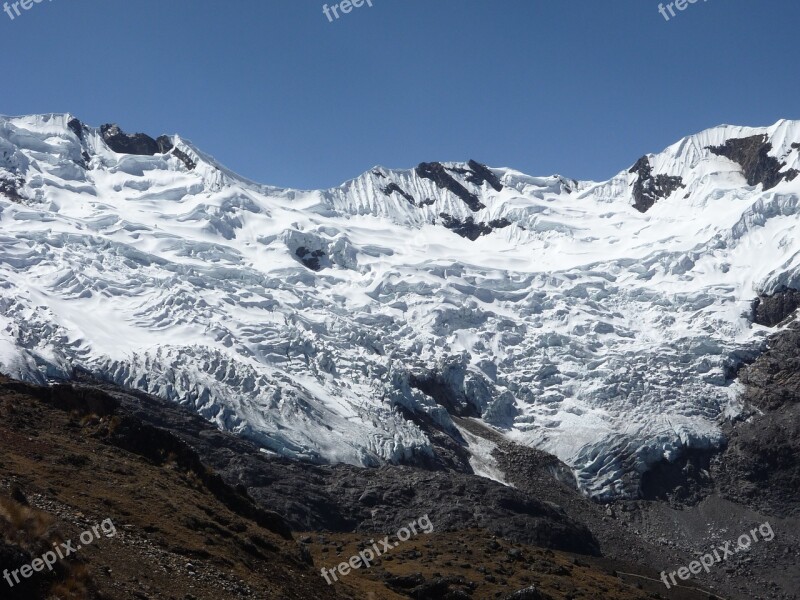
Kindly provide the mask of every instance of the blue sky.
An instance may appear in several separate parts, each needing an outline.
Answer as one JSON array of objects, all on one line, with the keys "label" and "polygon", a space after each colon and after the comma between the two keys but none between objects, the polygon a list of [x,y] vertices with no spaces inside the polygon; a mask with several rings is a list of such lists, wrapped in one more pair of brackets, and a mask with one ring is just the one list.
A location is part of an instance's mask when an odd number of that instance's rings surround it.
[{"label": "blue sky", "polygon": [[46,112],[71,112],[92,126],[116,121],[127,131],[182,134],[235,171],[264,183],[305,188],[335,186],[377,164],[404,169],[422,161],[475,159],[494,166],[509,166],[537,176],[558,173],[580,179],[607,179],[645,153],[660,150],[685,135],[722,123],[765,125],[782,118],[800,118],[800,79],[796,63],[800,4],[795,0],[700,0],[667,22],[658,12],[656,0],[377,0],[331,23],[322,12],[322,0],[44,0],[13,20],[0,12],[0,48],[3,58],[0,113],[10,115]]}]

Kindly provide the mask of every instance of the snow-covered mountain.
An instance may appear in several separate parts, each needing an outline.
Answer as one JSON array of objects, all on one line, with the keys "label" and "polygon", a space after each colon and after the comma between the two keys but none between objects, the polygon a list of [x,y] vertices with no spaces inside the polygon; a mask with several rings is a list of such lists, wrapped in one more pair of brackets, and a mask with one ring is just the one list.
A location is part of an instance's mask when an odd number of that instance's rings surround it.
[{"label": "snow-covered mountain", "polygon": [[[686,448],[708,448],[722,443],[721,422],[741,411],[732,370],[763,346],[767,330],[750,322],[751,303],[758,295],[800,285],[800,122],[782,121],[768,128],[721,126],[684,139],[603,183],[531,176],[506,168],[488,168],[478,163],[424,163],[411,170],[376,168],[332,190],[302,191],[263,186],[238,177],[180,137],[128,135],[111,125],[93,129],[67,114],[0,119],[0,371],[28,380],[69,377],[78,369],[191,406],[218,425],[253,438],[270,451],[309,460],[374,465],[384,462],[424,462],[434,456],[430,425],[466,442],[450,415],[478,417],[513,440],[550,451],[575,469],[579,484],[589,495],[608,496],[635,492],[639,475],[656,461],[676,457]],[[479,444],[472,462],[480,473],[489,449]]]}]

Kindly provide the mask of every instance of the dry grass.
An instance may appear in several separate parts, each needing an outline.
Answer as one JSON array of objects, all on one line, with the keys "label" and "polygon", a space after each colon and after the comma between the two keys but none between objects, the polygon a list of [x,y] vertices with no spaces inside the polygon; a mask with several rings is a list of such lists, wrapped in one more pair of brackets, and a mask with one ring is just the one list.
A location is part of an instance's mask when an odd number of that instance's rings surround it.
[{"label": "dry grass", "polygon": [[49,545],[55,533],[52,529],[54,520],[49,514],[21,504],[10,498],[0,497],[0,534],[5,541],[30,550]]}]

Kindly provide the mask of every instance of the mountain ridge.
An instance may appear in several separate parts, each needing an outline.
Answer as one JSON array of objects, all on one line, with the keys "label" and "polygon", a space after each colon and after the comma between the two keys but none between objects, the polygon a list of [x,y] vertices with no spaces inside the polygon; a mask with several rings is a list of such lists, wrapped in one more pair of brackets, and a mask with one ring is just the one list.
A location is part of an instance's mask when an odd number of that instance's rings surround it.
[{"label": "mountain ridge", "polygon": [[400,172],[378,167],[329,190],[293,190],[260,185],[239,177],[178,136],[133,138],[112,126],[90,129],[67,114],[0,119],[0,369],[25,380],[68,379],[77,367],[113,383],[186,404],[218,426],[249,437],[271,452],[315,462],[342,462],[360,465],[449,463],[431,437],[435,429],[469,452],[458,469],[484,472],[477,448],[470,448],[451,417],[474,414],[513,441],[551,452],[575,470],[577,486],[596,498],[637,495],[641,474],[659,461],[724,444],[721,423],[742,412],[737,382],[728,375],[763,349],[768,331],[751,320],[751,303],[758,295],[799,284],[800,256],[792,240],[800,199],[795,172],[800,165],[800,121],[780,121],[769,128],[718,127],[690,136],[656,154],[647,155],[606,182],[582,182],[557,176],[533,177],[476,163],[426,163]]}]

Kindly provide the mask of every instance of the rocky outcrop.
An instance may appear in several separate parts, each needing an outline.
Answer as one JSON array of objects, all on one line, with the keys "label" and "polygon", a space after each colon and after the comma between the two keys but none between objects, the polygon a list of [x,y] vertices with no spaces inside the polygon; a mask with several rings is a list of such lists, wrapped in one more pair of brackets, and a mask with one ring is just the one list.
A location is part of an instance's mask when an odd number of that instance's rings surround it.
[{"label": "rocky outcrop", "polygon": [[457,430],[448,429],[429,415],[421,411],[413,411],[399,404],[396,409],[408,420],[418,426],[429,439],[433,448],[433,455],[417,454],[408,464],[428,470],[449,470],[473,475],[474,471],[470,464],[470,454],[463,439]]},{"label": "rocky outcrop", "polygon": [[[745,361],[733,375],[743,387],[741,399],[746,407],[744,413],[724,427],[727,443],[719,450],[687,449],[677,458],[656,463],[641,478],[641,496],[647,500],[663,500],[675,507],[695,506],[714,493],[757,511],[784,516],[800,515],[800,500],[795,492],[800,486],[800,322],[796,321],[788,327],[770,337],[765,351],[754,360]],[[773,328],[792,318],[800,304],[800,291],[784,289],[775,293],[761,296],[754,301],[751,317],[754,323]]]},{"label": "rocky outcrop", "polygon": [[196,166],[196,162],[187,154],[173,145],[171,137],[163,135],[156,139],[156,140],[160,153],[165,154],[170,153],[181,161],[185,165],[188,170],[193,170]]},{"label": "rocky outcrop", "polygon": [[397,193],[413,206],[416,206],[416,201],[414,197],[410,194],[405,191],[401,188],[395,183],[391,183],[381,190],[385,195],[390,196],[394,193]]},{"label": "rocky outcrop", "polygon": [[504,187],[497,177],[487,166],[470,159],[468,162],[468,166],[471,172],[467,174],[467,181],[477,186],[480,186],[486,183],[492,187],[496,191],[501,191]]},{"label": "rocky outcrop", "polygon": [[426,374],[410,375],[409,382],[411,387],[420,391],[434,399],[437,404],[445,408],[449,414],[461,417],[480,417],[480,409],[478,405],[470,401],[463,389],[458,378],[448,377],[449,373],[439,373],[431,372]]},{"label": "rocky outcrop", "polygon": [[679,457],[671,461],[665,459],[653,465],[642,477],[640,487],[641,497],[646,500],[665,500],[674,506],[695,505],[713,491],[713,482],[709,473],[710,464],[717,450],[687,449]]},{"label": "rocky outcrop", "polygon": [[647,212],[657,201],[668,197],[679,188],[685,187],[681,177],[671,176],[660,174],[653,176],[652,171],[652,166],[648,157],[644,155],[628,172],[638,175],[633,188],[634,208],[642,213]]},{"label": "rocky outcrop", "polygon": [[477,195],[471,192],[453,177],[441,163],[435,162],[430,163],[421,163],[416,169],[416,174],[421,178],[428,179],[434,182],[439,188],[446,189],[462,200],[474,213],[486,207],[480,201]]},{"label": "rocky outcrop", "polygon": [[[717,459],[712,473],[725,496],[771,514],[800,516],[800,498],[796,492],[800,487],[800,322],[796,321],[771,337],[766,350],[760,357],[739,371],[739,381],[744,387],[742,399],[750,409],[739,422],[729,427],[727,448]],[[783,322],[794,313],[800,302],[800,293],[793,290],[784,290],[771,296],[759,298],[754,307],[754,319],[764,325],[772,326]]]},{"label": "rocky outcrop", "polygon": [[465,220],[461,220],[444,213],[440,213],[440,218],[442,218],[444,227],[451,230],[461,236],[473,241],[482,236],[488,235],[496,229],[501,229],[510,226],[511,222],[504,218],[493,220],[487,223],[476,223],[473,217],[469,217]]},{"label": "rocky outcrop", "polygon": [[[151,460],[162,461],[168,456],[182,456],[184,446],[242,498],[252,497],[266,514],[279,513],[295,531],[393,531],[426,513],[439,531],[483,529],[511,540],[543,547],[594,555],[598,553],[597,542],[586,527],[574,521],[558,508],[519,490],[470,474],[403,466],[386,466],[374,470],[345,465],[319,466],[277,458],[268,458],[247,440],[219,430],[202,418],[177,405],[142,393],[123,391],[115,387],[92,383],[64,387],[58,396],[84,395],[94,399],[93,409],[109,410],[105,404],[96,405],[97,397],[110,397],[120,406],[113,411],[122,421],[118,434],[109,439],[116,445],[120,438],[127,441],[126,450],[140,452]],[[138,422],[136,435],[131,425],[125,425],[128,415]],[[179,445],[167,444],[161,436],[181,441]],[[73,404],[64,404],[65,409],[74,410]],[[51,392],[40,392],[45,397]]]},{"label": "rocky outcrop", "polygon": [[781,323],[794,314],[800,306],[800,291],[788,289],[784,289],[776,293],[768,295],[762,295],[753,302],[752,319],[755,323],[769,327],[773,327]]},{"label": "rocky outcrop", "polygon": [[173,155],[181,161],[185,165],[188,170],[193,170],[196,166],[196,162],[187,154],[178,148],[174,148],[171,153]]},{"label": "rocky outcrop", "polygon": [[170,137],[165,135],[161,135],[155,140],[158,147],[160,153],[164,154],[168,153],[173,150],[174,146]]},{"label": "rocky outcrop", "polygon": [[323,269],[323,266],[321,260],[326,256],[324,251],[320,250],[311,250],[303,246],[296,249],[295,253],[299,260],[310,270],[317,272]]},{"label": "rocky outcrop", "polygon": [[786,165],[768,154],[773,148],[766,135],[757,135],[752,137],[728,140],[724,145],[707,148],[713,153],[727,158],[739,164],[749,185],[754,186],[762,184],[764,190],[772,189],[782,181],[792,181],[800,172],[795,169],[782,172]]},{"label": "rocky outcrop", "polygon": [[67,124],[68,128],[82,141],[84,140],[84,133],[87,127],[78,119],[73,117]]},{"label": "rocky outcrop", "polygon": [[20,177],[12,178],[8,178],[0,177],[0,194],[12,201],[19,203],[23,201],[23,198],[19,192],[24,184],[24,180]]},{"label": "rocky outcrop", "polygon": [[[183,163],[188,170],[193,170],[197,166],[195,161],[185,152],[175,146],[169,136],[163,135],[155,139],[146,134],[141,133],[129,134],[122,131],[118,125],[114,124],[101,125],[101,135],[110,149],[117,153],[146,156],[153,156],[157,154],[171,154]],[[75,132],[78,126],[69,126]],[[83,135],[76,133],[81,139]]]},{"label": "rocky outcrop", "polygon": [[152,156],[161,152],[159,146],[155,139],[143,133],[125,134],[117,124],[105,124],[100,127],[101,134],[108,147],[113,151],[121,154],[142,155]]}]

